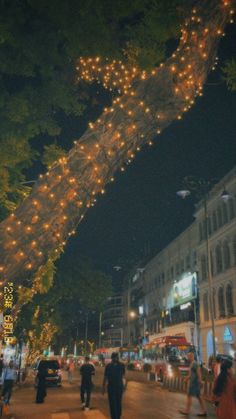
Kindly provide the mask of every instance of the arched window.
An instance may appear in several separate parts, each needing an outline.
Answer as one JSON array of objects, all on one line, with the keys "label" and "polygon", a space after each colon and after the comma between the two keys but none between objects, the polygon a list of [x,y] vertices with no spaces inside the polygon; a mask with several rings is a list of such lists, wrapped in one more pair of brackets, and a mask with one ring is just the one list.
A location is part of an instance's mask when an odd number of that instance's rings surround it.
[{"label": "arched window", "polygon": [[180,267],[179,263],[176,263],[176,269],[175,267],[176,271],[176,274],[179,275],[180,273]]},{"label": "arched window", "polygon": [[199,223],[199,241],[201,242],[203,238],[202,229],[202,225],[203,224]]},{"label": "arched window", "polygon": [[208,217],[208,235],[211,235],[212,233],[212,224],[211,219],[212,218]]},{"label": "arched window", "polygon": [[218,207],[217,210],[217,215],[218,227],[221,227],[223,224],[222,211],[221,207]]},{"label": "arched window", "polygon": [[232,197],[231,200],[230,198],[228,202],[229,204],[229,219],[233,219],[235,215],[234,199]]},{"label": "arched window", "polygon": [[226,301],[227,311],[228,315],[232,315],[234,314],[233,297],[233,292],[232,285],[230,284],[228,284],[226,290]]},{"label": "arched window", "polygon": [[216,231],[217,229],[217,219],[216,212],[214,211],[212,216],[213,224],[213,231]]},{"label": "arched window", "polygon": [[209,317],[208,302],[208,295],[206,292],[203,297],[203,307],[204,317],[204,321],[209,321]]},{"label": "arched window", "polygon": [[224,269],[226,269],[230,268],[231,261],[230,260],[230,250],[229,246],[227,242],[224,242],[223,247],[223,253],[224,265]]},{"label": "arched window", "polygon": [[210,256],[211,270],[212,275],[214,275],[214,263],[212,251],[210,251]]},{"label": "arched window", "polygon": [[224,291],[223,287],[220,287],[218,293],[218,300],[219,312],[219,316],[221,317],[225,317],[225,310],[224,295]]},{"label": "arched window", "polygon": [[228,221],[228,211],[227,202],[224,202],[223,205],[223,222],[225,225]]},{"label": "arched window", "polygon": [[207,279],[207,262],[205,254],[204,253],[201,257],[201,268],[202,278],[201,276],[202,281],[203,281]]},{"label": "arched window", "polygon": [[222,272],[223,266],[222,256],[221,249],[220,245],[217,245],[216,250],[216,269],[217,273],[218,273]]},{"label": "arched window", "polygon": [[233,242],[233,247],[234,259],[234,263],[236,266],[236,237],[235,235]]},{"label": "arched window", "polygon": [[186,268],[189,269],[191,268],[190,256],[189,253],[186,257]]}]

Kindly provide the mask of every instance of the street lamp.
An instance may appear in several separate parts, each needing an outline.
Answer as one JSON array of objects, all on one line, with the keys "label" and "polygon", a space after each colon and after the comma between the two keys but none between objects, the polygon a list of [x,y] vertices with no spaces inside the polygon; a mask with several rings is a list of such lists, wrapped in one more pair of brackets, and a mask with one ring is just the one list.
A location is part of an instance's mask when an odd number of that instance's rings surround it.
[{"label": "street lamp", "polygon": [[129,315],[131,319],[135,319],[137,315],[134,311],[131,311],[130,310]]},{"label": "street lamp", "polygon": [[[185,188],[177,192],[177,195],[184,199],[188,196],[193,192],[197,197],[198,199],[202,200],[204,209],[204,214],[205,234],[206,242],[207,264],[208,290],[209,294],[210,310],[211,325],[212,333],[212,337],[213,357],[216,358],[215,330],[215,324],[213,302],[212,272],[211,258],[209,236],[209,226],[208,221],[209,217],[208,210],[208,200],[209,192],[213,183],[204,179],[199,179],[192,176],[188,176],[184,178],[183,184]],[[230,194],[224,189],[221,195],[221,199],[225,201],[230,198]]]}]

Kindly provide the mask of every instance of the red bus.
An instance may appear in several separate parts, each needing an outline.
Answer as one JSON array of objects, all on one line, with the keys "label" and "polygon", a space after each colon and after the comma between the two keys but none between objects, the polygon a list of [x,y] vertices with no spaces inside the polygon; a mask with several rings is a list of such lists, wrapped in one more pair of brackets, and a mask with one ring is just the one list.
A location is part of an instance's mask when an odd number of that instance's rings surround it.
[{"label": "red bus", "polygon": [[164,376],[172,377],[177,369],[181,369],[183,370],[188,368],[189,363],[187,355],[190,351],[195,351],[194,346],[186,340],[185,336],[164,336],[156,338],[152,341],[144,346],[143,351],[143,358],[144,362],[152,364],[152,368],[153,372],[157,373],[160,380],[162,380]]}]

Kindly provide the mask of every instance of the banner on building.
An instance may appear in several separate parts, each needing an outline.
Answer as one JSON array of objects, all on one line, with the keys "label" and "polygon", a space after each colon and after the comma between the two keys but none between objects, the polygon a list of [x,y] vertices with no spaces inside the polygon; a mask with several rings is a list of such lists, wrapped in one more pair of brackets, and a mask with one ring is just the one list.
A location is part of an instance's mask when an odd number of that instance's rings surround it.
[{"label": "banner on building", "polygon": [[191,273],[185,274],[181,280],[175,283],[174,283],[171,294],[172,303],[172,307],[179,306],[184,304],[196,298],[197,296],[197,273],[195,272]]}]

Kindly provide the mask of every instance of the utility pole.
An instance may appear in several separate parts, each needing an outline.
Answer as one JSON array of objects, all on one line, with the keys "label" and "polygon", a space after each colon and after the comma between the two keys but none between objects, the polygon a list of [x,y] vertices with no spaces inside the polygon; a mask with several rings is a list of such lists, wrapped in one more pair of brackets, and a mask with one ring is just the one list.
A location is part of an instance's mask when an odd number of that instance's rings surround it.
[{"label": "utility pole", "polygon": [[215,333],[215,329],[214,308],[213,296],[212,277],[212,273],[211,256],[209,238],[208,216],[207,199],[207,197],[205,193],[204,200],[204,217],[205,225],[206,239],[207,261],[208,287],[209,293],[210,311],[211,323],[212,335],[213,355],[214,359],[216,358],[216,354]]},{"label": "utility pole", "polygon": [[100,312],[99,315],[99,337],[98,344],[99,348],[101,348],[101,344],[102,330],[102,312]]},{"label": "utility pole", "polygon": [[88,312],[86,312],[85,319],[85,355],[87,352],[87,348],[88,332]]},{"label": "utility pole", "polygon": [[131,292],[130,287],[130,277],[129,280],[128,284],[127,301],[127,326],[128,340],[128,344],[130,347],[130,290]]}]

